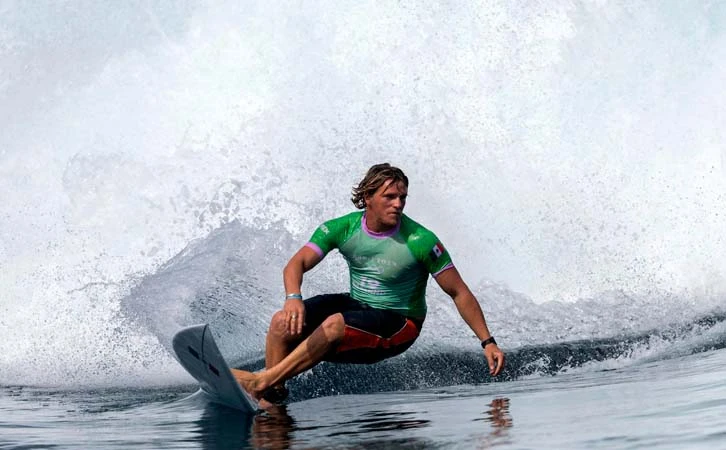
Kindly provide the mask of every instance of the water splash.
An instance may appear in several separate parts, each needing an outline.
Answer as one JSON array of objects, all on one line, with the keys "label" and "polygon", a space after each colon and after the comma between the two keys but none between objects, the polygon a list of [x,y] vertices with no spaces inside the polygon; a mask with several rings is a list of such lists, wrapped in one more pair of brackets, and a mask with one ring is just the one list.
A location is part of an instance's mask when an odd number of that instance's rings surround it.
[{"label": "water splash", "polygon": [[[182,375],[164,349],[173,324],[197,318],[220,320],[224,311],[245,317],[238,297],[269,299],[259,310],[274,310],[281,264],[321,220],[349,211],[348,191],[369,165],[386,159],[403,167],[412,180],[408,213],[437,232],[484,303],[495,331],[513,346],[639,331],[672,315],[694,316],[711,310],[725,290],[723,145],[726,10],[718,4],[656,6],[623,2],[529,2],[526,8],[498,0],[476,5],[442,5],[433,1],[382,9],[363,4],[300,8],[297,4],[158,2],[120,6],[96,2],[52,4],[4,2],[0,21],[0,186],[0,299],[0,383],[62,384],[134,379],[178,380]],[[431,339],[459,343],[472,337],[450,323],[458,319],[447,298],[432,294]],[[320,269],[310,292],[338,287],[342,280],[339,261]],[[260,240],[262,266],[250,267],[246,255],[226,252],[236,243]],[[234,358],[251,357],[251,351],[234,341],[232,320],[220,327],[229,338],[222,340]],[[235,222],[246,231],[236,236],[229,226]],[[178,256],[186,247],[195,257]]]}]

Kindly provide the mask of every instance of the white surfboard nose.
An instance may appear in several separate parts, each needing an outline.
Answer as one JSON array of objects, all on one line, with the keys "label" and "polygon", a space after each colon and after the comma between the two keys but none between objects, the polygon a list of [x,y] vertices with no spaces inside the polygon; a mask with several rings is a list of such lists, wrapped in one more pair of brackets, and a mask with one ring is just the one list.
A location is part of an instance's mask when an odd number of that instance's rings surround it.
[{"label": "white surfboard nose", "polygon": [[242,389],[232,374],[228,365],[219,351],[208,324],[201,324],[185,328],[176,333],[172,340],[172,347],[180,363],[199,383],[201,388],[213,402],[218,403],[252,414],[258,410],[258,405],[256,400]]}]

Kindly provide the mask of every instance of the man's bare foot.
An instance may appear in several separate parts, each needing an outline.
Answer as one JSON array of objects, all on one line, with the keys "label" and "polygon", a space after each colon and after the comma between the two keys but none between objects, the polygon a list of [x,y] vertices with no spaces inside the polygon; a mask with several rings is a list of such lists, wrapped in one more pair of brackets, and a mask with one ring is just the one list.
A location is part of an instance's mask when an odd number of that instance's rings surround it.
[{"label": "man's bare foot", "polygon": [[254,373],[232,368],[230,370],[232,374],[244,390],[252,396],[258,401],[258,405],[261,409],[268,410],[268,409],[277,406],[262,398],[264,391],[256,388],[261,384],[258,376]]},{"label": "man's bare foot", "polygon": [[278,406],[262,398],[267,387],[263,387],[263,383],[258,375],[254,373],[232,368],[230,368],[231,373],[245,391],[257,400],[259,407],[266,410],[276,406]]},{"label": "man's bare foot", "polygon": [[231,368],[231,373],[245,391],[259,401],[263,395],[265,387],[261,385],[263,384],[258,375],[254,373],[242,370]]}]

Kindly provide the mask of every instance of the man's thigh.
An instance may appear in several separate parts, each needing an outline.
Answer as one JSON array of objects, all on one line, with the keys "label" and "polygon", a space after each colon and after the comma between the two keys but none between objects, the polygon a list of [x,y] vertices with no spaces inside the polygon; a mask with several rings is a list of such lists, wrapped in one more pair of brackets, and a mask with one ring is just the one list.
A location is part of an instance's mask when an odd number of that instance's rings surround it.
[{"label": "man's thigh", "polygon": [[423,321],[405,317],[392,311],[376,309],[352,299],[347,293],[318,295],[305,300],[306,314],[302,337],[306,339],[327,317],[341,312],[345,322],[345,331],[343,339],[335,349],[324,358],[329,361],[336,362],[370,364],[400,354],[411,346],[418,336]]},{"label": "man's thigh", "polygon": [[347,311],[342,313],[345,323],[345,330],[343,339],[336,348],[334,352],[325,358],[330,361],[350,363],[367,364],[374,363],[399,354],[403,352],[411,346],[419,335],[421,323],[391,311],[369,308]]},{"label": "man's thigh", "polygon": [[328,317],[334,314],[342,313],[351,309],[355,309],[360,307],[358,302],[354,301],[347,293],[338,293],[334,294],[326,294],[314,296],[309,298],[304,301],[305,307],[305,322],[303,328],[302,335],[304,338],[308,336]]}]

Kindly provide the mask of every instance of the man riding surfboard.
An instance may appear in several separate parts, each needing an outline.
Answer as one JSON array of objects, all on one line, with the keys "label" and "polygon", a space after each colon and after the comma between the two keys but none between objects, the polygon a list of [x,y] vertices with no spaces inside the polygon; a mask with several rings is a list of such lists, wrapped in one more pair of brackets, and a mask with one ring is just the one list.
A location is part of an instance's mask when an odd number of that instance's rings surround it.
[{"label": "man riding surfboard", "polygon": [[[399,354],[411,346],[420,333],[426,314],[425,292],[429,273],[453,300],[460,315],[480,340],[492,376],[498,375],[504,367],[505,357],[490,332],[478,302],[456,269],[447,250],[433,233],[402,213],[408,196],[408,177],[398,168],[386,163],[372,166],[353,191],[352,201],[359,211],[325,222],[316,229],[311,238],[288,262],[283,273],[286,298],[283,308],[273,315],[266,339],[265,369],[256,373],[232,369],[233,374],[247,392],[260,401],[260,407],[283,401],[288,396],[284,383],[289,379],[323,361],[370,364]],[[312,269],[333,249],[338,249],[348,264],[350,272],[350,293],[325,294],[303,299],[301,288],[304,273]]]}]

